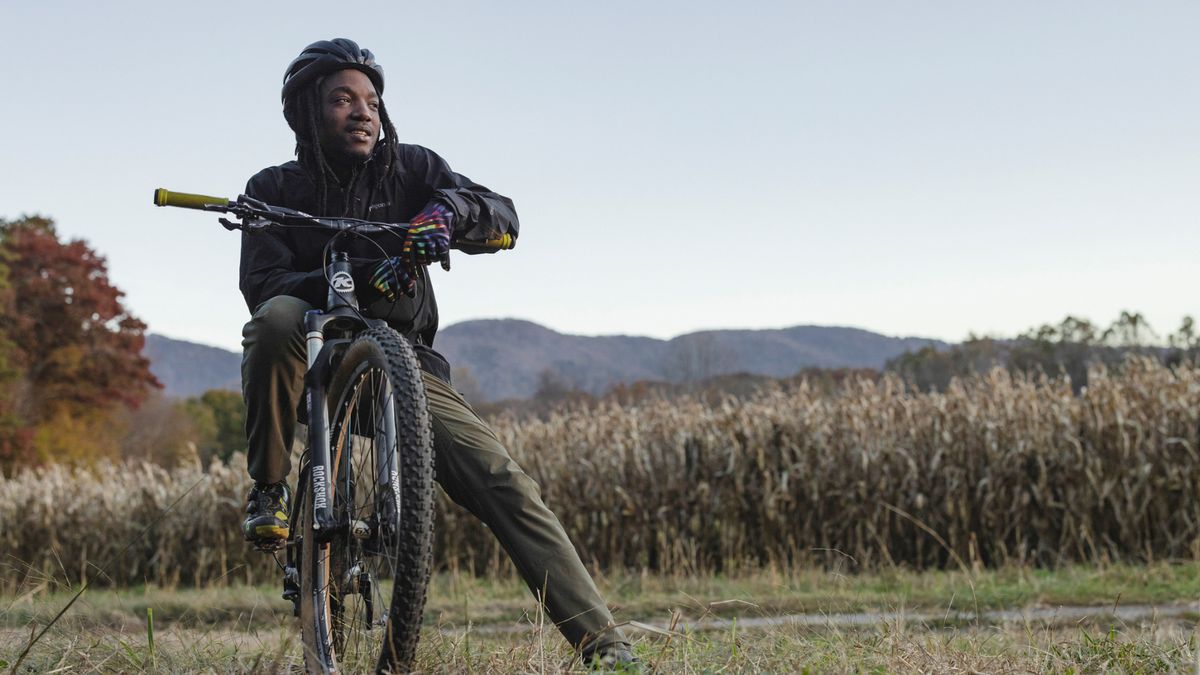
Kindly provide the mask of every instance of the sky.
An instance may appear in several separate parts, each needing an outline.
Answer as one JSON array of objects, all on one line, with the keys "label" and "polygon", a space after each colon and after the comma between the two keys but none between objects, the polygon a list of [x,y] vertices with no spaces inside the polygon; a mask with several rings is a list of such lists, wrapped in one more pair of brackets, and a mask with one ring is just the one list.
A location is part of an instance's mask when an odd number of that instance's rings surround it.
[{"label": "sky", "polygon": [[1200,188],[1200,2],[977,2],[947,1],[635,2],[239,2],[175,3],[0,0],[7,58],[0,68],[0,219],[35,213],[54,218],[62,235],[86,240],[108,259],[110,277],[151,332],[237,350],[248,311],[236,286],[240,235],[224,231],[210,214],[151,206],[154,187],[235,197],[258,169],[291,160],[295,142],[281,115],[279,92],[284,69],[306,44],[345,36],[374,51],[386,74],[385,98],[402,141],[430,146],[459,172],[514,200],[522,222],[514,251],[455,259],[452,272],[433,271],[443,326],[466,319],[516,317],[574,334],[634,334],[665,338],[700,329],[835,325],[957,341],[973,334],[1010,335],[1071,314],[1107,324],[1123,310],[1139,311],[1164,335],[1200,310]]}]

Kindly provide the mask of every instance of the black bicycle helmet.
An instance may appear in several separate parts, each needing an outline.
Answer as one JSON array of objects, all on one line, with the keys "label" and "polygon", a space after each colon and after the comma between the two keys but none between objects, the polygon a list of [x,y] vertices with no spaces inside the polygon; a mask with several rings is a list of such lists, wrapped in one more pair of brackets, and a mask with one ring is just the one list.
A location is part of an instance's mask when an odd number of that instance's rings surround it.
[{"label": "black bicycle helmet", "polygon": [[285,103],[296,93],[319,78],[339,70],[351,68],[361,71],[369,77],[374,85],[378,94],[382,96],[384,85],[383,68],[375,62],[374,56],[370,50],[361,49],[356,42],[345,38],[338,38],[328,41],[320,41],[310,44],[288,66],[283,80],[282,99]]}]

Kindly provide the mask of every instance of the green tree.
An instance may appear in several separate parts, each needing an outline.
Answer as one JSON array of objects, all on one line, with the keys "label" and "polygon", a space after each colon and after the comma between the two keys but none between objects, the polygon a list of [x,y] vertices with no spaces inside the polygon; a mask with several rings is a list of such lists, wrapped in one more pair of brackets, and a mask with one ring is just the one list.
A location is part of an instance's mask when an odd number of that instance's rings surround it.
[{"label": "green tree", "polygon": [[1044,373],[1051,376],[1064,375],[1069,377],[1076,392],[1086,385],[1089,367],[1098,362],[1114,365],[1119,361],[1118,354],[1101,344],[1102,335],[1090,320],[1068,315],[1063,321],[1056,325],[1046,324],[1026,331],[1010,344],[1007,365],[1015,371],[1030,373]]},{"label": "green tree", "polygon": [[191,418],[197,433],[196,442],[202,458],[217,457],[227,462],[234,452],[246,449],[245,425],[246,411],[243,398],[240,393],[224,390],[209,390],[200,396],[188,399],[184,404],[184,409]]},{"label": "green tree", "polygon": [[1158,339],[1158,335],[1153,330],[1143,315],[1139,312],[1124,310],[1117,319],[1103,332],[1103,339],[1113,345],[1128,348],[1138,348]]},{"label": "green tree", "polygon": [[1168,344],[1172,347],[1183,350],[1193,350],[1200,346],[1200,336],[1197,335],[1194,318],[1190,316],[1184,316],[1178,329],[1168,337]]},{"label": "green tree", "polygon": [[1093,323],[1086,319],[1073,316],[1067,316],[1058,327],[1058,337],[1061,342],[1089,345],[1096,343],[1099,339],[1098,329]]},{"label": "green tree", "polygon": [[915,352],[907,352],[888,361],[885,365],[885,370],[896,372],[918,389],[924,391],[944,391],[952,379],[964,377],[973,373],[986,371],[996,366],[1006,364],[1008,357],[1008,345],[994,339],[972,335],[964,343],[943,350],[928,345]]},{"label": "green tree", "polygon": [[[1087,384],[1088,371],[1093,365],[1102,364],[1110,368],[1120,368],[1126,352],[1135,351],[1163,357],[1163,351],[1149,345],[1159,339],[1143,315],[1136,312],[1125,311],[1103,332],[1089,320],[1069,315],[1058,324],[1046,324],[1028,329],[1012,340],[996,340],[972,337],[962,344],[943,350],[928,347],[916,352],[908,352],[889,361],[884,368],[899,373],[922,390],[944,389],[952,378],[985,371],[997,366],[1024,373],[1044,373],[1051,376],[1067,375],[1077,392]],[[1196,344],[1194,326],[1186,320],[1178,333],[1171,337],[1171,344]]]},{"label": "green tree", "polygon": [[1197,333],[1194,319],[1190,316],[1184,316],[1178,329],[1168,336],[1167,340],[1170,350],[1167,360],[1168,364],[1177,364],[1184,360],[1197,361],[1200,357],[1200,337]]}]

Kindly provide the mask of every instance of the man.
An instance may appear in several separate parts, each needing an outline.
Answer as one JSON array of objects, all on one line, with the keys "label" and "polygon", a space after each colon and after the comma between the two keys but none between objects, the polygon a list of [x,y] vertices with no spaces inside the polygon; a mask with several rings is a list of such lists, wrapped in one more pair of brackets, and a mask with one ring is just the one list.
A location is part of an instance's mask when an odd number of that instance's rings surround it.
[{"label": "man", "polygon": [[[439,319],[427,266],[436,261],[448,270],[450,241],[468,245],[519,231],[512,201],[452,171],[443,159],[424,147],[399,143],[383,102],[384,74],[371,52],[344,38],[310,44],[287,68],[282,93],[284,117],[295,134],[297,160],[263,170],[249,180],[245,194],[264,202],[322,216],[412,223],[407,239],[392,244],[388,259],[355,272],[368,288],[360,299],[368,314],[386,320],[412,343],[420,361],[433,422],[437,480],[452,499],[484,521],[508,551],[524,580],[543,599],[547,612],[571,644],[582,649],[585,660],[607,664],[632,663],[627,640],[619,630],[556,517],[543,505],[536,483],[517,466],[492,431],[450,385],[449,364],[432,347]],[[313,230],[243,234],[239,284],[253,317],[244,327],[243,386],[247,410],[249,471],[256,484],[250,492],[243,534],[259,548],[276,549],[287,536],[289,454],[306,359],[302,323],[305,310],[323,306],[326,290],[322,257],[329,234]],[[380,259],[378,248],[361,241],[351,246],[351,258]]]}]

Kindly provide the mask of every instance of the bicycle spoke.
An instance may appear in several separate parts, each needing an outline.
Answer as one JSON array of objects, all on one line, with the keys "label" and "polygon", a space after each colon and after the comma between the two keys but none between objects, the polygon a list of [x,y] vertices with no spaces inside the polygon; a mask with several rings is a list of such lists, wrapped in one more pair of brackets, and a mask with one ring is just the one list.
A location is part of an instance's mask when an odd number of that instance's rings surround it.
[{"label": "bicycle spoke", "polygon": [[330,575],[332,619],[334,649],[340,663],[346,668],[366,668],[376,656],[388,615],[390,595],[384,593],[385,582],[395,576],[394,559],[386,550],[384,526],[389,516],[379,512],[378,507],[386,497],[381,488],[391,482],[378,475],[377,468],[388,464],[378,456],[394,445],[394,420],[390,424],[387,416],[394,415],[390,389],[384,376],[377,371],[367,371],[354,389],[354,395],[347,403],[343,426],[335,443],[335,455],[339,470],[334,501],[337,519],[348,525],[333,546],[336,551]]}]

